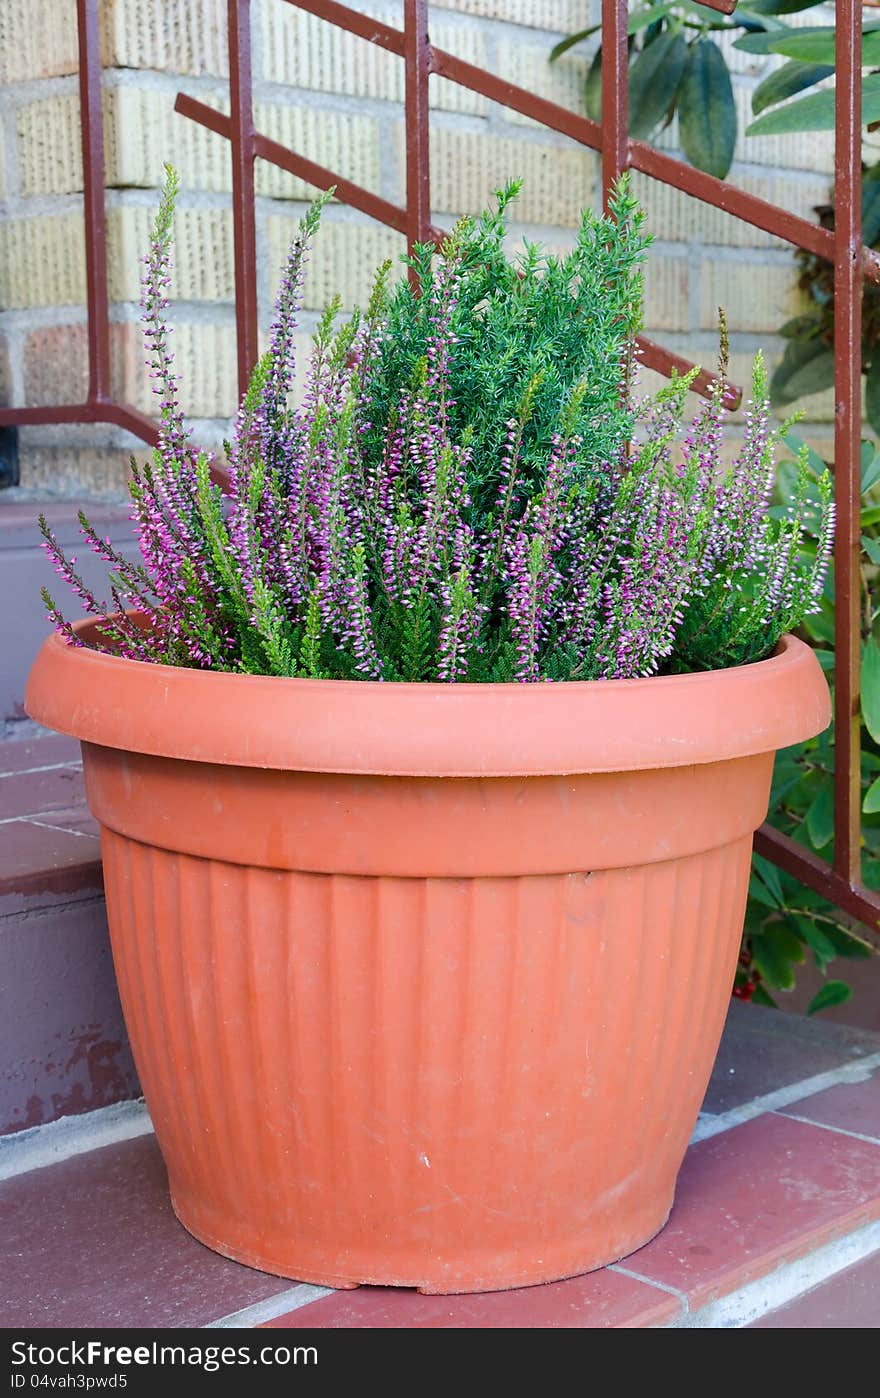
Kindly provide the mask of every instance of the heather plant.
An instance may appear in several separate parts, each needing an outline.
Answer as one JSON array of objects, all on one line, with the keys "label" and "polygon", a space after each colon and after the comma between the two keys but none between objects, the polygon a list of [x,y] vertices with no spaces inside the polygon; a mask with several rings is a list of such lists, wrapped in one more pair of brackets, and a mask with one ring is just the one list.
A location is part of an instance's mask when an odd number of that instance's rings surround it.
[{"label": "heather plant", "polygon": [[[726,335],[716,385],[690,429],[680,428],[692,376],[676,377],[652,400],[638,396],[636,338],[641,319],[645,221],[623,179],[606,217],[584,213],[572,251],[554,257],[529,242],[513,257],[506,250],[506,216],[520,186],[512,182],[480,219],[463,219],[440,246],[415,249],[409,277],[392,286],[389,263],[379,269],[368,305],[345,321],[334,302],[321,318],[296,405],[293,401],[294,335],[307,253],[327,196],[317,200],[301,222],[283,271],[268,351],[257,365],[228,443],[226,491],[213,482],[211,458],[191,445],[180,405],[166,315],[176,178],[170,168],[142,279],[143,312],[151,375],[160,405],[159,445],[148,464],[132,467],[131,494],[143,565],[128,564],[82,519],[84,540],[111,566],[109,600],[92,595],[43,519],[44,542],[57,570],[100,624],[94,644],[133,659],[218,670],[318,678],[462,682],[597,679],[729,666],[761,658],[820,601],[833,521],[828,476],[819,478],[819,523],[804,457],[790,508],[781,518],[769,511],[777,439],[769,424],[765,370],[759,356],[741,447],[730,469],[721,468]],[[50,616],[73,644],[84,644],[46,592]],[[819,546],[801,548],[807,514]]]}]

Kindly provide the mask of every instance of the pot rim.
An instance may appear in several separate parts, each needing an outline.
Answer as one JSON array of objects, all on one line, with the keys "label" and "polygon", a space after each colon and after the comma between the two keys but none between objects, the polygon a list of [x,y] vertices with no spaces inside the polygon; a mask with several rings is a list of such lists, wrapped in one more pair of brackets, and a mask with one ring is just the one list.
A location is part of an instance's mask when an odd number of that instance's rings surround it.
[{"label": "pot rim", "polygon": [[[557,683],[392,683],[257,676],[165,666],[72,646],[57,632],[45,640],[30,672],[25,699],[26,712],[36,721],[88,743],[154,756],[223,765],[359,775],[446,777],[552,776],[689,766],[770,752],[817,735],[829,725],[831,714],[829,689],[812,649],[790,634],[783,637],[771,658],[739,667],[678,675]],[[89,618],[74,624],[77,633],[87,638],[100,624]]]}]

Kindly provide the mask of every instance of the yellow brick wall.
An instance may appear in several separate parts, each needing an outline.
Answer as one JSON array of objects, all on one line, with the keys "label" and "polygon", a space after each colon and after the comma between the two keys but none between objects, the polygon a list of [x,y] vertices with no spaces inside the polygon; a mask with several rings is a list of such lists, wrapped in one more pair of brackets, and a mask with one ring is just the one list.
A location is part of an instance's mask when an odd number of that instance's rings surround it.
[{"label": "yellow brick wall", "polygon": [[[229,152],[227,142],[173,112],[175,93],[183,90],[220,109],[227,108],[226,0],[100,0],[114,390],[128,401],[149,411],[151,386],[143,373],[137,313],[140,266],[164,161],[171,158],[180,170],[184,190],[177,224],[176,349],[185,400],[201,440],[220,442],[236,396]],[[35,405],[79,398],[86,385],[85,278],[75,0],[0,0],[0,401]],[[397,203],[404,198],[403,67],[397,58],[277,0],[253,0],[254,91],[258,126],[265,133]],[[706,363],[712,360],[718,304],[725,305],[733,331],[735,371],[743,376],[757,346],[779,355],[778,323],[797,309],[789,249],[762,233],[641,177],[635,182],[656,239],[646,277],[646,327],[671,347]],[[497,185],[514,174],[526,180],[512,237],[535,236],[554,248],[569,246],[580,207],[597,202],[596,155],[445,80],[432,78],[432,204],[439,223],[482,206]],[[573,110],[580,110],[584,77],[597,39],[551,67],[546,57],[556,37],[596,21],[599,0],[437,0],[431,7],[431,36],[436,44]],[[301,348],[305,351],[319,310],[337,290],[347,307],[365,298],[376,263],[403,250],[400,236],[335,203],[328,208],[307,274]],[[50,428],[22,433],[23,480],[39,488],[118,490],[133,441],[114,429]],[[746,190],[805,215],[827,196],[832,161],[830,136],[742,141],[732,178]],[[284,249],[311,190],[300,180],[259,162],[257,176],[262,324],[267,324]],[[727,47],[742,117],[747,119],[751,90],[769,61]],[[349,0],[389,25],[402,23],[402,0]],[[827,446],[830,394],[808,404],[814,441]],[[663,148],[676,151],[675,126],[660,137]]]}]

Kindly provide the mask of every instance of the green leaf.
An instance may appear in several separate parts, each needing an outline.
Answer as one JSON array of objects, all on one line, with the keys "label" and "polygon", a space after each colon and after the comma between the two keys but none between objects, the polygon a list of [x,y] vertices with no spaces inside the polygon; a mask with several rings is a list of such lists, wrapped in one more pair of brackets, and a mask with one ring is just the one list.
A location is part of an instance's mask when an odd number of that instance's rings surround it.
[{"label": "green leaf", "polygon": [[865,398],[866,410],[866,415],[870,424],[876,432],[880,433],[880,352],[874,354],[866,376]]},{"label": "green leaf", "polygon": [[[835,122],[835,90],[822,90],[765,113],[746,128],[746,135],[776,135],[815,130],[833,130]],[[880,120],[880,74],[876,73],[867,76],[863,81],[862,124],[868,124]]]},{"label": "green leaf", "polygon": [[[675,6],[675,0],[657,5],[649,5],[631,13],[628,22],[628,34],[632,35],[668,14]],[[559,41],[550,52],[549,61],[553,62],[573,47],[587,39],[601,29],[601,24],[596,24],[566,37]]]},{"label": "green leaf", "polygon": [[588,38],[601,29],[601,24],[596,24],[567,36],[558,42],[550,51],[549,62],[553,62],[573,47]]},{"label": "green leaf", "polygon": [[[802,27],[794,32],[773,35],[767,51],[806,62],[834,65],[836,60],[835,43],[835,26]],[[880,62],[880,26],[874,24],[864,26],[862,50],[862,66],[869,67]]]},{"label": "green leaf", "polygon": [[753,853],[753,864],[755,869],[776,900],[777,906],[783,906],[785,899],[778,869],[773,863],[764,857]]},{"label": "green leaf", "polygon": [[720,49],[712,42],[702,38],[690,45],[690,56],[678,92],[679,135],[683,153],[693,166],[722,179],[726,177],[732,163],[737,133],[737,117],[730,75]]},{"label": "green leaf", "polygon": [[818,339],[790,341],[771,378],[770,393],[774,406],[783,405],[833,386],[835,361],[833,351]]},{"label": "green leaf", "polygon": [[784,338],[809,338],[818,333],[822,326],[822,320],[819,312],[806,312],[791,318],[780,326],[777,333]]},{"label": "green leaf", "polygon": [[804,619],[804,625],[812,639],[819,642],[823,642],[830,645],[834,645],[835,633],[833,614],[824,607],[821,611]]},{"label": "green leaf", "polygon": [[880,176],[875,167],[872,174],[866,177],[863,183],[862,196],[862,241],[870,247],[880,239]]},{"label": "green leaf", "polygon": [[[751,0],[747,9],[757,14],[774,16],[798,12],[816,6],[819,0]],[[737,7],[737,16],[741,13],[742,7]]]},{"label": "green leaf", "polygon": [[863,800],[862,809],[864,813],[869,814],[877,813],[880,809],[880,776],[870,786]]},{"label": "green leaf", "polygon": [[772,1008],[778,1008],[777,1002],[772,998],[763,985],[756,985],[751,998],[753,1004],[761,1005]]},{"label": "green leaf", "polygon": [[867,959],[875,955],[869,945],[846,929],[836,926],[828,925],[825,929],[826,934],[834,946],[838,955],[848,959]]},{"label": "green leaf", "polygon": [[594,56],[586,77],[584,96],[586,113],[592,120],[597,121],[601,119],[602,91],[602,50],[601,45]]},{"label": "green leaf", "polygon": [[769,985],[778,990],[791,990],[795,983],[793,965],[803,963],[805,958],[803,945],[799,937],[781,923],[773,923],[752,939],[752,951],[754,962],[762,977]]},{"label": "green leaf", "polygon": [[810,1002],[806,1011],[807,1015],[812,1015],[820,1011],[845,1002],[849,1000],[852,994],[851,988],[847,983],[837,980],[830,980],[820,989]]},{"label": "green leaf", "polygon": [[837,953],[833,943],[821,927],[808,917],[793,915],[791,919],[795,924],[804,940],[814,953],[817,962],[822,968],[836,958]]},{"label": "green leaf", "polygon": [[811,86],[834,74],[834,65],[804,63],[795,61],[790,61],[772,73],[757,86],[752,95],[752,110],[755,116],[767,108],[784,101]]},{"label": "green leaf", "polygon": [[871,562],[876,565],[880,565],[880,539],[870,537],[866,535],[861,535],[861,541],[862,547],[867,554]]},{"label": "green leaf", "polygon": [[666,31],[639,53],[630,69],[630,133],[638,139],[646,139],[663,119],[674,101],[689,57],[688,45],[680,32]]},{"label": "green leaf", "polygon": [[880,740],[880,646],[872,635],[864,647],[861,666],[861,704],[862,718],[872,738],[876,741]]},{"label": "green leaf", "polygon": [[749,882],[749,898],[769,909],[778,911],[779,905],[763,882],[758,876],[753,874]]},{"label": "green leaf", "polygon": [[832,782],[828,779],[822,785],[811,803],[806,816],[806,829],[814,849],[820,850],[832,840],[834,831],[834,791]]},{"label": "green leaf", "polygon": [[835,664],[835,654],[833,651],[817,650],[814,652],[823,672],[828,673],[834,670]]},{"label": "green leaf", "polygon": [[738,50],[755,54],[768,54],[774,38],[779,36],[779,30],[768,30],[756,33],[748,33],[733,42],[733,47]]},{"label": "green leaf", "polygon": [[880,478],[880,452],[876,448],[873,442],[863,438],[861,445],[861,491],[863,496],[870,491]]},{"label": "green leaf", "polygon": [[627,33],[631,35],[663,18],[676,8],[677,0],[669,0],[669,3],[651,4],[639,9],[633,10],[629,16]]},{"label": "green leaf", "polygon": [[807,463],[816,476],[821,476],[826,468],[826,462],[813,447],[793,431],[789,431],[783,440],[786,446],[797,456],[806,450]]}]

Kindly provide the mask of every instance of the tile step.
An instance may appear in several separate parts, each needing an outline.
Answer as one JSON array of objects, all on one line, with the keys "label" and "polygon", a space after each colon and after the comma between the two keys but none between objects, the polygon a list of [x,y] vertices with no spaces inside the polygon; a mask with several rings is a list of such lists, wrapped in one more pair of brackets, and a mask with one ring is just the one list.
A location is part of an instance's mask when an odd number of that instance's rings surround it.
[{"label": "tile step", "polygon": [[[693,1143],[684,1162],[671,1220],[659,1237],[617,1265],[565,1281],[514,1291],[462,1296],[423,1296],[411,1290],[370,1287],[339,1293],[252,1271],[203,1248],[180,1227],[170,1210],[164,1167],[144,1108],[131,1103],[0,1140],[0,1254],[11,1260],[0,1281],[0,1323],[9,1327],[108,1326],[317,1329],[362,1328],[707,1328],[850,1326],[854,1297],[861,1328],[880,1328],[876,1267],[880,1265],[880,1039],[839,1042],[840,1030],[820,1031],[774,1012],[739,1006],[732,1009],[719,1064],[760,1091],[730,1107],[729,1083],[717,1082],[707,1099],[707,1117],[717,1129]],[[823,1071],[785,1083],[786,1103],[771,1110],[760,1105],[773,1098],[766,1070],[776,1052],[776,1081],[784,1073],[790,1036],[814,1047],[811,1067],[824,1060]],[[751,1062],[757,1052],[763,1065],[757,1074]]]}]

